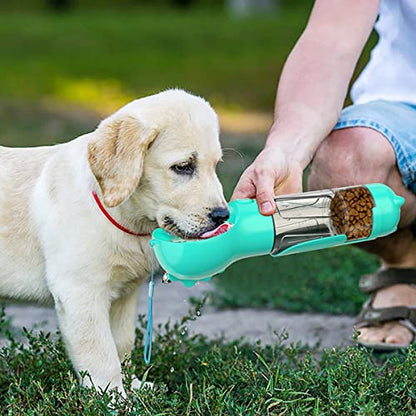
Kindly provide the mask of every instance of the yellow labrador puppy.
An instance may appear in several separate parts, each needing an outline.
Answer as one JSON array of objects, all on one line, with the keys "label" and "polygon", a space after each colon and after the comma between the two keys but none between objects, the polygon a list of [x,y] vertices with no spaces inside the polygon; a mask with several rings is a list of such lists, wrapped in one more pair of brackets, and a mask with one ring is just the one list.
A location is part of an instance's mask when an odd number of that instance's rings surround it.
[{"label": "yellow labrador puppy", "polygon": [[214,111],[205,100],[180,90],[169,90],[159,94],[133,101],[100,123],[97,129],[70,142],[49,147],[27,148],[0,148],[0,297],[54,303],[67,350],[76,371],[87,370],[92,378],[85,383],[99,387],[117,387],[124,395],[120,361],[133,347],[138,287],[150,273],[150,234],[157,226],[186,238],[195,238],[219,225],[228,217],[227,205],[215,169],[221,157],[218,120]]}]

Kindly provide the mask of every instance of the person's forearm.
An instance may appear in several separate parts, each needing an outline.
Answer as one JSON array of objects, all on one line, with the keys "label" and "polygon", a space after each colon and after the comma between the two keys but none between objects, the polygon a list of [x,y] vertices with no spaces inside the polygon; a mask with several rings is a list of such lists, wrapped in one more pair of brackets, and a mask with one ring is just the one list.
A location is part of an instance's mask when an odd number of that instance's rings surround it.
[{"label": "person's forearm", "polygon": [[277,92],[275,111],[275,120],[265,147],[278,145],[295,158],[304,169],[310,161],[318,145],[330,132],[338,119],[356,63],[374,24],[378,9],[378,1],[374,0],[317,0],[307,26],[287,60],[281,75]]}]

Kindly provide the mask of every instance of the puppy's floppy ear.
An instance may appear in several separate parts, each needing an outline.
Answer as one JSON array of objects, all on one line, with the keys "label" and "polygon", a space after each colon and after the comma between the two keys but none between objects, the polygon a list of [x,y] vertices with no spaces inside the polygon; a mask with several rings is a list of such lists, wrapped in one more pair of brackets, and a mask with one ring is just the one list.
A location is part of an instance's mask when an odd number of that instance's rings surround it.
[{"label": "puppy's floppy ear", "polygon": [[113,207],[117,206],[130,197],[138,185],[142,174],[145,153],[149,145],[158,135],[157,129],[147,126],[141,119],[128,115],[122,116],[105,120],[98,126],[94,138],[88,145],[88,160],[92,171],[99,184],[103,197],[104,204],[108,207]]}]

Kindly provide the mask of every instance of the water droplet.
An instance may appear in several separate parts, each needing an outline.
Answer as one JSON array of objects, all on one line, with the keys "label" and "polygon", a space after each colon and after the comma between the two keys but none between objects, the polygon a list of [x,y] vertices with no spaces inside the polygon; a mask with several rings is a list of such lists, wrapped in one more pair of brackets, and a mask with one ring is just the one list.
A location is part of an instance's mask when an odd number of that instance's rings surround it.
[{"label": "water droplet", "polygon": [[176,351],[172,351],[174,352],[171,354],[176,355]]},{"label": "water droplet", "polygon": [[170,370],[171,374],[172,373],[175,371],[174,367],[171,367]]},{"label": "water droplet", "polygon": [[200,310],[197,310],[196,312],[197,316],[201,316],[201,314]]}]

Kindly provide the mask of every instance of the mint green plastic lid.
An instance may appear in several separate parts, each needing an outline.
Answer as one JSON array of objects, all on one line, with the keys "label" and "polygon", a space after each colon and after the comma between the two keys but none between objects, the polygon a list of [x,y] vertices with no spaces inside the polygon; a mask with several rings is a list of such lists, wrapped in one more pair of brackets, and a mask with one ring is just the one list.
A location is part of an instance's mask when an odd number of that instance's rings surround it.
[{"label": "mint green plastic lid", "polygon": [[397,195],[387,186],[383,184],[376,183],[365,185],[372,195],[376,206],[373,209],[373,228],[371,233],[369,239],[373,239],[387,235],[395,231],[399,222],[400,216],[400,207],[404,204],[405,199]]}]

